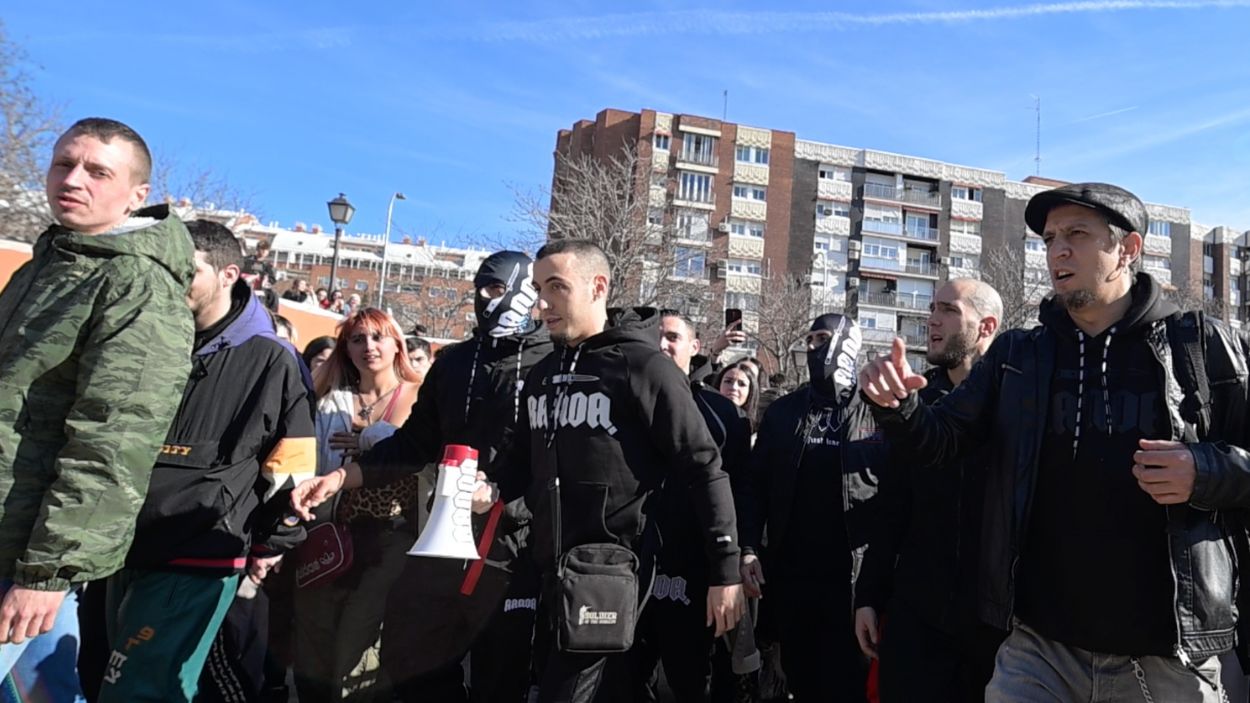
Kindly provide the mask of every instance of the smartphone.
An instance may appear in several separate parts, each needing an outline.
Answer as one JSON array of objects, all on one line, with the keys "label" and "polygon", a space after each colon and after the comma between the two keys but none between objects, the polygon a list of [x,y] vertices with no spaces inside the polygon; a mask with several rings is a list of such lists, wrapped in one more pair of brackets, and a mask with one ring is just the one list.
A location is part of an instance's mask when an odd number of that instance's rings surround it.
[{"label": "smartphone", "polygon": [[728,328],[742,321],[742,313],[741,309],[733,308],[729,308],[725,310],[725,327]]}]

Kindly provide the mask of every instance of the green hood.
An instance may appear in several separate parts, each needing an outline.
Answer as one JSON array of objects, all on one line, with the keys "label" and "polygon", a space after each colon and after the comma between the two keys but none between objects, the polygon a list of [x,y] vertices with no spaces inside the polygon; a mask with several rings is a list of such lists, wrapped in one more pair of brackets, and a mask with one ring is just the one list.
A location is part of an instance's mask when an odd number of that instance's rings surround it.
[{"label": "green hood", "polygon": [[132,217],[155,219],[155,223],[139,229],[118,234],[84,235],[58,225],[51,227],[37,243],[35,249],[35,258],[45,253],[49,247],[94,258],[111,258],[119,256],[141,256],[150,259],[169,271],[176,281],[185,289],[189,286],[195,273],[194,246],[183,222],[172,214],[168,205],[162,204],[144,208],[133,213]]}]

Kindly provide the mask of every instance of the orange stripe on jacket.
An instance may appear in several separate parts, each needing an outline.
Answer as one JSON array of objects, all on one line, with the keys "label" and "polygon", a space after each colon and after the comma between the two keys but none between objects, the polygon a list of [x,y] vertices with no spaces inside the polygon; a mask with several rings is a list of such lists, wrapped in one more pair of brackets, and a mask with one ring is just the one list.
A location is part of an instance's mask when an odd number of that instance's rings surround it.
[{"label": "orange stripe on jacket", "polygon": [[287,437],[279,441],[262,465],[262,475],[270,484],[265,496],[266,501],[273,496],[286,481],[288,477],[296,484],[304,480],[314,477],[316,472],[317,450],[316,437]]}]

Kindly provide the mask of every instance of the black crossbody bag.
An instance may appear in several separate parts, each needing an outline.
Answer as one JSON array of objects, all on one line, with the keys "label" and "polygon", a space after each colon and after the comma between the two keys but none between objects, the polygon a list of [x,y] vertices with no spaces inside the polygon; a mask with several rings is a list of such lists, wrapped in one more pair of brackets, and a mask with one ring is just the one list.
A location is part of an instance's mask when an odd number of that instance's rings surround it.
[{"label": "black crossbody bag", "polygon": [[[632,647],[637,621],[640,614],[640,558],[633,550],[615,543],[602,542],[575,546],[565,552],[563,547],[559,460],[555,447],[558,412],[567,392],[567,383],[561,385],[549,410],[546,438],[548,451],[554,462],[554,475],[549,485],[554,541],[555,577],[550,598],[554,632],[559,652],[578,654],[608,654],[626,652]],[[575,354],[569,374],[576,365],[580,349]]]}]

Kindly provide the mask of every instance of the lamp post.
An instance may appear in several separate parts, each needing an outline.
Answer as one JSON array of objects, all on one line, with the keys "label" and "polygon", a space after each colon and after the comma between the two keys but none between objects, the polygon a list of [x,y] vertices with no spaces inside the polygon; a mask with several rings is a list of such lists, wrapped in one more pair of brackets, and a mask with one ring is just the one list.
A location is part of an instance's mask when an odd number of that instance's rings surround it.
[{"label": "lamp post", "polygon": [[330,292],[337,290],[337,273],[340,251],[340,244],[345,226],[351,221],[355,209],[341,192],[337,197],[327,203],[330,219],[335,225],[334,249],[330,274]]},{"label": "lamp post", "polygon": [[383,310],[387,271],[387,255],[391,234],[393,208],[396,200],[406,200],[405,195],[401,192],[395,192],[391,197],[388,206],[382,258],[381,273],[378,289],[378,294],[377,307]]}]

